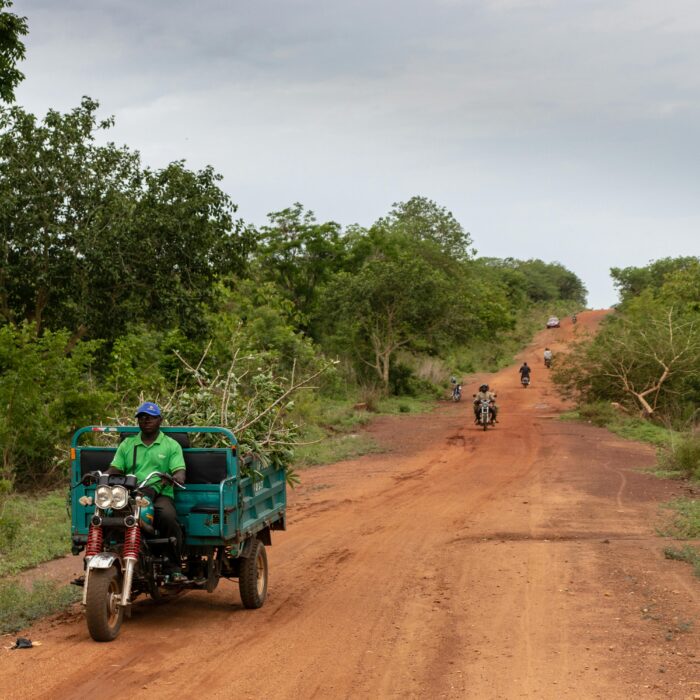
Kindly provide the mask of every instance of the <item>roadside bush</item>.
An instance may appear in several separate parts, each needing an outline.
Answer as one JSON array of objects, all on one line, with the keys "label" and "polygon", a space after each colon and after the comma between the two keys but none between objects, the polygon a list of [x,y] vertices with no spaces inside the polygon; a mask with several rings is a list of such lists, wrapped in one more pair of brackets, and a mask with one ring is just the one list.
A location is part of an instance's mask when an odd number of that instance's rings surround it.
[{"label": "roadside bush", "polygon": [[0,329],[0,481],[7,481],[17,487],[55,484],[64,476],[67,464],[64,458],[67,443],[72,432],[79,426],[101,420],[111,395],[96,388],[89,373],[93,355],[99,344],[95,342],[79,342],[71,351],[67,352],[70,337],[68,331],[48,332],[37,338],[33,325],[25,324],[21,326],[6,325]]},{"label": "roadside bush", "polygon": [[700,500],[684,498],[679,498],[661,505],[673,513],[670,520],[664,528],[661,528],[661,534],[679,539],[694,540],[700,538]]},{"label": "roadside bush", "polygon": [[597,426],[601,427],[605,427],[615,422],[619,417],[616,411],[609,402],[601,401],[580,405],[577,410],[580,419],[588,421]]},{"label": "roadside bush", "polygon": [[671,441],[668,446],[660,452],[660,465],[665,469],[669,471],[679,472],[688,478],[700,480],[700,435],[694,434],[682,434]]},{"label": "roadside bush", "polygon": [[690,545],[686,545],[682,548],[668,547],[664,549],[664,556],[668,559],[687,562],[692,565],[695,576],[700,577],[700,551]]}]

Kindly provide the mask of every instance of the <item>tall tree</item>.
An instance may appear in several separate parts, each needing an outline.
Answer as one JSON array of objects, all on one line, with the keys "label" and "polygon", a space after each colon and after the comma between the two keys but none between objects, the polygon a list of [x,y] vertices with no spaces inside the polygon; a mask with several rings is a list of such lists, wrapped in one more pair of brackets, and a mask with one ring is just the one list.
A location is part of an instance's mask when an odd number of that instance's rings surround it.
[{"label": "tall tree", "polygon": [[24,59],[26,49],[20,37],[28,35],[27,19],[5,10],[13,6],[12,0],[0,0],[0,101],[8,103],[14,102],[15,96],[15,89],[25,77],[17,68],[17,63]]},{"label": "tall tree", "polygon": [[295,306],[300,315],[300,326],[307,331],[311,330],[310,321],[322,286],[337,272],[344,268],[346,251],[339,224],[331,221],[318,223],[313,212],[305,209],[299,202],[290,207],[268,215],[270,224],[261,228],[257,236],[256,273],[261,279],[274,282]]},{"label": "tall tree", "polygon": [[438,245],[441,250],[455,260],[466,260],[476,252],[471,248],[472,242],[470,235],[446,208],[440,206],[430,199],[419,196],[414,196],[406,202],[395,203],[390,213],[376,223],[375,227],[388,229],[405,235],[420,241],[431,241]]},{"label": "tall tree", "polygon": [[141,168],[139,153],[112,144],[97,145],[96,135],[112,126],[112,120],[97,120],[98,103],[85,97],[80,106],[65,115],[51,110],[42,122],[18,107],[0,110],[0,316],[6,321],[30,320],[37,330],[67,328],[77,337],[115,338],[131,323],[153,322],[164,328],[179,326],[188,334],[201,332],[206,305],[213,296],[213,281],[220,275],[244,267],[250,237],[246,228],[232,217],[236,208],[218,186],[219,177],[210,167],[194,173],[178,161],[157,172]]},{"label": "tall tree", "polygon": [[613,267],[610,271],[613,282],[619,293],[622,303],[639,295],[646,289],[657,291],[664,285],[667,280],[677,273],[688,269],[691,275],[693,270],[697,270],[700,258],[689,256],[682,256],[673,258],[669,257],[656,260],[643,267],[636,267],[632,266],[624,268]]},{"label": "tall tree", "polygon": [[656,300],[648,292],[630,301],[628,309],[610,319],[594,339],[579,342],[555,371],[554,378],[565,394],[581,401],[614,400],[639,410],[648,417],[658,414],[668,416],[683,401],[686,382],[695,378],[700,370],[700,324],[697,319],[679,313],[672,307],[668,307]]}]

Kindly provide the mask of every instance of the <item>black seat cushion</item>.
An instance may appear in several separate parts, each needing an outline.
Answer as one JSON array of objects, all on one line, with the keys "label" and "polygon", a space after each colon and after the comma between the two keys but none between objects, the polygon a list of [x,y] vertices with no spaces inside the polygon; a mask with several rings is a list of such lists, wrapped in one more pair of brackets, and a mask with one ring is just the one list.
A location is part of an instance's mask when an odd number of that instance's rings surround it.
[{"label": "black seat cushion", "polygon": [[227,477],[227,456],[226,452],[222,450],[221,452],[185,452],[186,474],[186,483],[195,484],[218,484]]},{"label": "black seat cushion", "polygon": [[80,450],[80,472],[81,476],[93,471],[98,471],[106,472],[110,465],[114,457],[116,450],[113,448],[98,448],[86,449],[84,448]]}]

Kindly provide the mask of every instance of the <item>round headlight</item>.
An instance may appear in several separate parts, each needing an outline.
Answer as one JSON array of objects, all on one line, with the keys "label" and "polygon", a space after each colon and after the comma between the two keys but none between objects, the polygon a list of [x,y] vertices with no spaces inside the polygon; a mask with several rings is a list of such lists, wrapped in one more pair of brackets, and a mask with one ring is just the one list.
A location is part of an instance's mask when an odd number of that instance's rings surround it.
[{"label": "round headlight", "polygon": [[111,490],[112,504],[112,508],[116,510],[122,509],[127,505],[128,501],[128,493],[127,489],[122,486],[114,486]]},{"label": "round headlight", "polygon": [[102,509],[106,509],[111,507],[112,503],[112,490],[109,486],[103,485],[102,486],[98,486],[95,492],[95,504],[98,508]]}]

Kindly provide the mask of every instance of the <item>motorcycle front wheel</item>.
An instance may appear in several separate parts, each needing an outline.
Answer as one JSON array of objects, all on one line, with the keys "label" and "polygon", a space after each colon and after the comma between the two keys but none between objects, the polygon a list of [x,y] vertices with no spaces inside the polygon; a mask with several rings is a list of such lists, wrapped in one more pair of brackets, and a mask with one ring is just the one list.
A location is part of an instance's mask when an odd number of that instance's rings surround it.
[{"label": "motorcycle front wheel", "polygon": [[94,640],[99,642],[112,641],[118,636],[123,619],[124,609],[119,603],[122,587],[122,577],[115,566],[105,569],[93,569],[89,575],[88,588],[86,600],[86,616],[89,633]]}]

